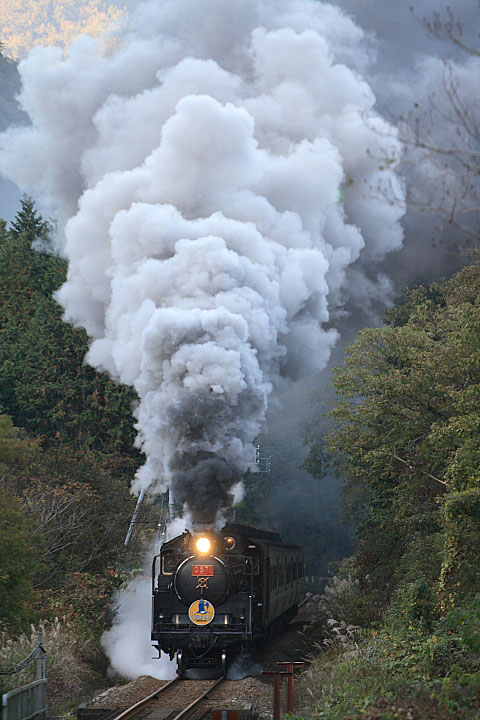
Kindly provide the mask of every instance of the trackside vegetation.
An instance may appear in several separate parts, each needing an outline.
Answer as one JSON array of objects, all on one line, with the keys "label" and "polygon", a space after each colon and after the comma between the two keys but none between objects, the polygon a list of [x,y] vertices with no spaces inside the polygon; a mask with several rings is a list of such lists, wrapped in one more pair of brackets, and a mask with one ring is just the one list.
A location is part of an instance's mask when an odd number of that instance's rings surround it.
[{"label": "trackside vegetation", "polygon": [[[107,666],[98,644],[101,634],[111,624],[113,595],[137,561],[142,535],[150,526],[143,523],[129,553],[124,553],[123,542],[135,503],[129,492],[130,480],[142,458],[133,445],[134,433],[132,410],[135,399],[131,389],[116,384],[83,363],[88,343],[85,333],[64,323],[53,295],[65,278],[66,264],[52,253],[50,245],[51,225],[38,214],[31,199],[25,196],[16,218],[9,229],[0,220],[0,276],[2,280],[0,312],[0,668],[12,665],[25,657],[36,644],[36,630],[43,629],[50,667],[49,699],[51,711],[62,698],[70,698]],[[18,676],[0,676],[0,692],[15,686]]]},{"label": "trackside vegetation", "polygon": [[331,413],[335,423],[325,451],[321,442],[313,443],[308,463],[321,478],[327,460],[340,466],[344,479],[344,511],[356,524],[357,547],[323,597],[313,602],[314,618],[308,633],[316,640],[316,655],[303,680],[304,713],[310,717],[370,719],[480,718],[480,265],[476,261],[449,280],[407,292],[399,305],[388,312],[383,327],[363,330],[347,351],[345,365],[336,371],[335,384],[340,399]]}]

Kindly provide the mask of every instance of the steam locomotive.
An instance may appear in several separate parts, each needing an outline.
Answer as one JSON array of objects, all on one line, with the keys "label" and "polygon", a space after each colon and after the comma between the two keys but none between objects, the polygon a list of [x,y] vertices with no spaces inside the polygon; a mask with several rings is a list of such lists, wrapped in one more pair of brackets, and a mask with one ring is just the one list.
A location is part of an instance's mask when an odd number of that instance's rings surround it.
[{"label": "steam locomotive", "polygon": [[164,652],[172,659],[177,654],[177,673],[182,675],[190,668],[210,668],[224,673],[231,658],[239,655],[248,656],[267,639],[287,625],[297,612],[302,589],[303,557],[300,546],[283,543],[279,534],[236,524],[226,524],[220,532],[198,529],[187,532],[163,544],[159,555],[155,556],[152,566],[152,627],[151,638],[160,654]]}]

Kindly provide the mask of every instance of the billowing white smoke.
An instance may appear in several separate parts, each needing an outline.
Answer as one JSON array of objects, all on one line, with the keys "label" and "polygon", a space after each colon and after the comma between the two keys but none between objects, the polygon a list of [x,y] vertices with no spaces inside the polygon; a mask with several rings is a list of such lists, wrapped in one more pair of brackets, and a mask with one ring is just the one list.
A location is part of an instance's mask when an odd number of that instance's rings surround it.
[{"label": "billowing white smoke", "polygon": [[103,634],[101,642],[110,660],[111,671],[115,674],[131,679],[135,679],[142,675],[148,675],[161,679],[172,679],[176,673],[176,662],[170,662],[168,656],[162,655],[160,662],[149,640],[151,618],[148,609],[151,602],[151,582],[150,578],[142,576],[133,581],[119,592],[115,598],[118,609],[111,628]]},{"label": "billowing white smoke", "polygon": [[173,484],[176,500],[187,504],[195,520],[209,520],[231,501],[231,494],[252,456],[251,442],[259,432],[272,388],[325,366],[338,333],[332,326],[346,301],[366,303],[390,290],[386,277],[367,278],[362,269],[401,246],[400,207],[388,203],[389,191],[400,193],[392,165],[386,167],[382,159],[400,154],[394,129],[374,113],[374,94],[357,72],[366,64],[361,31],[337,8],[312,0],[155,0],[139,8],[135,29],[109,57],[98,55],[92,39],[75,40],[66,58],[57,50],[36,48],[22,64],[22,104],[32,119],[32,128],[11,130],[3,137],[0,168],[23,188],[35,195],[60,218],[59,249],[69,260],[68,280],[58,293],[67,320],[86,329],[92,340],[87,362],[135,388],[140,399],[137,413],[138,443],[148,458],[134,482],[134,492],[146,487],[154,494]]}]

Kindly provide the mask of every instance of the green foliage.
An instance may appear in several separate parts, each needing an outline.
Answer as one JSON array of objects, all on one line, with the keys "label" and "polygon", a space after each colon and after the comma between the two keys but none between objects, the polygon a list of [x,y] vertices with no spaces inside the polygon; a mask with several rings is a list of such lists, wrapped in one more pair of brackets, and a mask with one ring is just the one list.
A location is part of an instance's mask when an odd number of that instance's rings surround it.
[{"label": "green foliage", "polygon": [[11,469],[17,465],[25,462],[37,446],[25,433],[14,427],[10,418],[4,415],[0,415],[0,472],[5,482]]},{"label": "green foliage", "polygon": [[0,492],[0,624],[17,631],[32,618],[32,599],[34,595],[32,582],[33,570],[40,559],[39,538],[31,533],[27,516],[18,500],[9,493]]},{"label": "green foliage", "polygon": [[17,214],[15,220],[11,223],[11,227],[10,231],[13,237],[18,240],[22,235],[31,244],[36,241],[41,241],[48,242],[49,236],[52,230],[51,224],[43,219],[37,212],[32,198],[25,194],[21,201],[21,208]]},{"label": "green foliage", "polygon": [[[341,398],[333,413],[338,426],[330,438],[329,449],[341,457],[346,480],[345,495],[347,507],[358,524],[359,547],[356,556],[357,565],[385,603],[398,585],[409,576],[412,556],[416,568],[432,586],[439,578],[441,561],[440,541],[445,532],[442,506],[447,495],[476,487],[479,481],[480,449],[478,440],[480,427],[480,266],[474,263],[449,281],[408,293],[404,303],[390,312],[387,326],[362,331],[347,352],[345,367],[337,371],[335,383]],[[421,551],[425,546],[436,547],[433,556]]]},{"label": "green foliage", "polygon": [[[50,675],[49,703],[68,698],[92,678],[92,670],[105,670],[99,639],[112,620],[112,595],[120,585],[130,564],[138,562],[141,541],[149,534],[149,525],[145,522],[126,553],[122,543],[136,502],[127,488],[141,457],[133,447],[134,432],[131,408],[135,398],[131,390],[116,384],[83,363],[88,344],[85,333],[64,323],[52,293],[65,281],[66,263],[51,253],[51,225],[38,214],[31,198],[25,197],[11,230],[0,220],[0,272],[4,280],[0,300],[0,414],[0,511],[0,623],[7,631],[2,637],[0,664],[7,664],[5,652],[20,660],[31,651],[32,636],[25,630],[31,621],[41,621],[48,643]],[[144,507],[141,520],[153,519],[150,511]]]},{"label": "green foliage", "polygon": [[458,633],[465,647],[477,653],[480,653],[480,595],[476,595],[470,604],[465,607],[457,608],[449,612],[443,621],[443,625],[448,632]]},{"label": "green foliage", "polygon": [[125,472],[131,472],[139,462],[139,454],[133,449],[134,433],[131,409],[134,398],[131,389],[117,385],[85,364],[84,357],[88,347],[86,333],[63,322],[60,308],[51,296],[66,278],[66,266],[64,261],[50,254],[35,252],[32,243],[47,245],[50,225],[38,215],[30,198],[24,197],[21,209],[9,233],[4,228],[0,235],[0,275],[9,280],[3,284],[0,308],[0,404],[16,425],[25,429],[48,446],[64,444],[76,449],[97,451],[103,454],[121,454],[125,460]]},{"label": "green foliage", "polygon": [[4,476],[0,498],[0,619],[10,627],[19,629],[38,612],[43,618],[68,615],[76,621],[80,616],[91,631],[100,633],[108,621],[108,598],[120,581],[116,567],[122,555],[123,539],[135,503],[113,462],[87,452],[83,453],[66,448],[43,449],[13,426],[9,418],[0,415],[0,470]]},{"label": "green foliage", "polygon": [[[116,384],[83,363],[87,347],[86,334],[62,322],[60,308],[52,298],[54,291],[65,281],[66,263],[51,253],[50,236],[53,227],[37,213],[33,201],[25,196],[10,231],[0,222],[0,273],[4,279],[0,301],[0,407],[5,414],[0,416],[0,471],[3,477],[1,514],[9,521],[0,529],[2,565],[0,595],[1,619],[16,631],[36,617],[53,620],[57,616],[67,616],[81,635],[98,639],[111,620],[110,600],[121,579],[119,568],[128,561],[122,545],[135,502],[127,487],[140,459],[133,447],[134,432],[131,408],[134,398],[130,389]],[[136,557],[138,542],[136,538],[129,553]]]},{"label": "green foliage", "polygon": [[480,488],[473,488],[468,490],[452,493],[446,498],[443,508],[443,514],[445,530],[445,542],[444,557],[441,574],[440,588],[443,608],[452,608],[455,604],[471,599],[477,592],[480,584]]},{"label": "green foliage", "polygon": [[0,624],[15,631],[34,617],[32,608],[34,596],[33,581],[41,562],[41,537],[31,527],[28,515],[19,499],[7,490],[6,483],[9,473],[30,454],[34,445],[26,439],[22,438],[7,417],[0,415],[0,472],[4,478],[0,494]]},{"label": "green foliage", "polygon": [[75,627],[83,638],[89,641],[92,656],[96,654],[92,659],[97,661],[100,652],[97,648],[95,653],[96,644],[101,635],[110,625],[114,615],[112,607],[112,594],[119,589],[124,579],[123,575],[115,569],[108,567],[96,572],[66,572],[63,576],[65,585],[52,593],[50,589],[41,593],[41,602],[44,617],[53,618],[59,616],[64,618]]},{"label": "green foliage", "polygon": [[480,698],[480,659],[468,651],[459,635],[439,625],[434,626],[434,632],[428,632],[420,625],[393,617],[380,628],[364,632],[360,638],[352,639],[349,644],[337,643],[324,653],[316,657],[300,681],[296,697],[301,697],[303,706],[299,714],[308,717],[320,717],[326,720],[362,719],[374,720],[399,718],[403,720],[471,719],[480,717],[478,702]]},{"label": "green foliage", "polygon": [[437,604],[437,598],[432,586],[425,577],[420,575],[415,581],[404,584],[397,591],[394,605],[397,604],[398,610],[402,615],[405,622],[417,624],[427,630],[432,628],[433,621],[436,616]]},{"label": "green foliage", "polygon": [[[359,719],[480,718],[480,597],[478,593],[480,569],[480,268],[476,262],[448,281],[407,293],[403,303],[389,312],[385,327],[363,330],[348,350],[345,367],[337,371],[335,383],[341,398],[333,413],[337,425],[329,440],[329,450],[345,472],[345,508],[357,523],[358,548],[347,566],[356,583],[342,595],[341,620],[350,624],[358,614],[356,587],[376,612],[362,640],[335,646],[315,659],[303,682],[304,697],[312,697],[303,712],[330,720]],[[311,465],[326,460],[320,437],[310,431]],[[327,611],[323,621],[328,620],[328,596],[316,602]]]},{"label": "green foliage", "polygon": [[51,449],[46,451],[39,450],[19,472],[13,472],[9,480],[9,485],[22,502],[30,517],[30,527],[43,538],[43,555],[48,564],[48,570],[37,577],[37,584],[43,590],[59,592],[64,590],[75,598],[76,590],[70,578],[74,573],[105,573],[120,557],[125,533],[135,502],[129,493],[127,484],[115,472],[115,466],[88,452],[83,453],[69,449]]}]

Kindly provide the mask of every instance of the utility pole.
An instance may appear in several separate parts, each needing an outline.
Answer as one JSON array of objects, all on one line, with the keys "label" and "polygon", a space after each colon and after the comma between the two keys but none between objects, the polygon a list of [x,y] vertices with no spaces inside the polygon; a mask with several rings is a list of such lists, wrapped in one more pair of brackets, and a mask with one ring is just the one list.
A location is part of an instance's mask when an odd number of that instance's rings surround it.
[{"label": "utility pole", "polygon": [[137,502],[127,534],[124,542],[124,546],[127,547],[132,537],[139,513],[141,504],[142,504],[145,495],[145,491],[143,488],[138,498]]},{"label": "utility pole", "polygon": [[271,455],[262,457],[259,443],[255,448],[255,463],[257,466],[257,472],[270,473],[271,471],[271,462],[272,458]]}]

